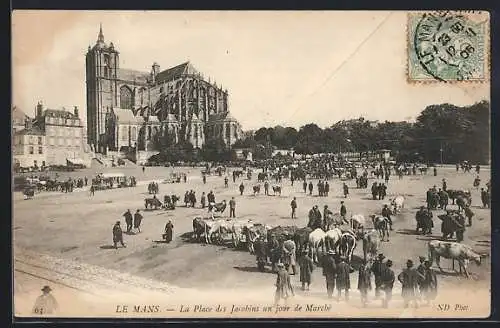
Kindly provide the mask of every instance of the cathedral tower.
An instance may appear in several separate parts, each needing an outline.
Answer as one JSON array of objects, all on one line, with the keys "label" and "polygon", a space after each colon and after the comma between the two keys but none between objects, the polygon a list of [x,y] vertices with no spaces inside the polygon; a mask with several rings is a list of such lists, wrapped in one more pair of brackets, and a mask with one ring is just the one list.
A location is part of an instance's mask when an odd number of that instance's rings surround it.
[{"label": "cathedral tower", "polygon": [[94,147],[95,151],[102,152],[107,142],[106,137],[106,113],[117,105],[117,78],[119,67],[119,53],[114,47],[112,41],[108,46],[105,42],[101,24],[96,44],[92,48],[89,46],[86,56],[86,82],[87,104],[87,132],[88,144]]}]

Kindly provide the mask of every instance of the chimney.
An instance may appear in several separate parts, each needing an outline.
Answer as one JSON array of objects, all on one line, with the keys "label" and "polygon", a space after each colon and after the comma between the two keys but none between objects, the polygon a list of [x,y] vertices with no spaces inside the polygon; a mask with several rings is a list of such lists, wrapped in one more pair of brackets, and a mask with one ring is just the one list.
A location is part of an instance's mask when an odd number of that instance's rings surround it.
[{"label": "chimney", "polygon": [[78,107],[76,106],[74,106],[74,116],[79,117]]},{"label": "chimney", "polygon": [[41,101],[39,101],[36,107],[36,118],[38,118],[42,116],[43,109],[43,105]]}]

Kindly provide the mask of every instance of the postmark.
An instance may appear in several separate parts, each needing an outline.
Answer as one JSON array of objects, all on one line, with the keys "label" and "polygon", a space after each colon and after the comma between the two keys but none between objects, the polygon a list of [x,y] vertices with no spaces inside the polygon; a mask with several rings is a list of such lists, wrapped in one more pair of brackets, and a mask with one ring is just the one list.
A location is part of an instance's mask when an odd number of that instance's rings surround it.
[{"label": "postmark", "polygon": [[445,82],[474,81],[479,82],[489,80],[489,36],[488,32],[489,16],[488,12],[464,11],[437,11],[433,12],[412,12],[408,14],[408,80],[412,82],[426,82],[430,81]]}]

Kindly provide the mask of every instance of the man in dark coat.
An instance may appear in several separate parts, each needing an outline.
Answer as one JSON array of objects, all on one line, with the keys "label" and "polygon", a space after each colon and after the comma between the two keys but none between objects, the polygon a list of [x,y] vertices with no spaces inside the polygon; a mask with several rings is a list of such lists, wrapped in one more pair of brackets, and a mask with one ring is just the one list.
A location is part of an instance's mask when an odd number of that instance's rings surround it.
[{"label": "man in dark coat", "polygon": [[386,258],[385,257],[382,253],[380,253],[377,258],[374,262],[371,268],[371,272],[372,271],[374,275],[375,287],[375,297],[377,300],[380,296],[380,291],[382,282],[381,277],[383,270],[385,270],[385,265],[382,261]]},{"label": "man in dark coat", "polygon": [[234,198],[233,196],[229,202],[230,210],[230,218],[235,218],[235,213],[236,203]]},{"label": "man in dark coat", "polygon": [[265,181],[264,186],[265,195],[269,195],[269,185],[268,181]]},{"label": "man in dark coat", "polygon": [[447,182],[445,178],[443,178],[442,181],[442,190],[446,192],[447,190]]},{"label": "man in dark coat", "polygon": [[314,230],[322,227],[322,220],[321,213],[319,210],[317,205],[314,205],[312,209],[309,212],[309,220],[308,227]]},{"label": "man in dark coat", "polygon": [[345,291],[345,300],[347,301],[349,300],[350,278],[350,273],[354,272],[354,269],[350,265],[345,262],[345,257],[341,256],[337,265],[336,280],[336,285],[338,293],[337,301],[340,301],[342,289]]},{"label": "man in dark coat", "polygon": [[224,179],[224,184],[227,189],[228,186],[228,179],[227,175]]},{"label": "man in dark coat", "polygon": [[347,197],[349,193],[349,189],[346,183],[343,183],[343,193],[345,198],[347,198]]},{"label": "man in dark coat", "polygon": [[243,195],[244,190],[244,186],[243,182],[242,182],[239,187],[240,195]]},{"label": "man in dark coat", "polygon": [[313,190],[313,186],[312,182],[310,182],[308,187],[309,191],[309,194],[312,195]]},{"label": "man in dark coat", "polygon": [[392,225],[393,224],[391,216],[391,210],[389,209],[387,204],[384,204],[384,206],[381,212],[382,216],[387,218],[389,221],[390,230],[393,230]]},{"label": "man in dark coat", "polygon": [[425,271],[425,269],[426,271],[424,263],[426,259],[425,257],[421,256],[419,256],[419,261],[420,263],[416,270],[418,274],[418,279],[419,295],[421,299],[423,295],[424,282]]},{"label": "man in dark coat", "polygon": [[382,270],[380,280],[380,289],[384,291],[385,293],[385,297],[382,302],[382,307],[387,308],[389,303],[392,298],[392,292],[395,279],[395,275],[392,269],[391,270],[392,265],[392,261],[391,260],[387,260]]},{"label": "man in dark coat", "polygon": [[120,242],[123,247],[127,247],[126,246],[123,241],[123,235],[122,230],[120,225],[120,221],[116,221],[115,225],[113,227],[113,231],[112,229],[113,235],[113,240],[114,248],[117,249],[117,243]]},{"label": "man in dark coat", "polygon": [[276,236],[277,235],[272,235],[271,238],[269,247],[271,263],[273,272],[276,272],[277,266],[277,264],[280,258],[281,252],[281,248],[278,240]]},{"label": "man in dark coat", "polygon": [[328,298],[332,298],[333,293],[335,286],[335,278],[337,269],[334,256],[335,256],[335,252],[333,250],[329,250],[326,255],[323,262],[323,275],[325,276],[326,282],[327,292]]},{"label": "man in dark coat", "polygon": [[449,196],[445,189],[439,189],[438,193],[439,199],[439,204],[440,208],[446,210],[447,204],[448,206]]},{"label": "man in dark coat", "polygon": [[204,192],[202,192],[201,199],[200,199],[202,208],[203,210],[206,206],[206,197]]},{"label": "man in dark coat", "polygon": [[377,199],[378,191],[378,186],[377,182],[374,182],[372,185],[371,189],[373,200],[376,200]]},{"label": "man in dark coat", "polygon": [[172,240],[173,232],[173,228],[174,228],[173,224],[171,220],[169,220],[166,225],[165,228],[163,237],[166,243],[170,243]]},{"label": "man in dark coat", "polygon": [[126,209],[128,210],[122,215],[124,216],[127,227],[127,232],[130,232],[132,228],[133,217],[130,211],[130,209]]},{"label": "man in dark coat", "polygon": [[285,269],[283,263],[279,263],[278,268],[277,277],[275,285],[276,286],[275,297],[275,305],[277,305],[282,298],[286,304],[289,297],[294,295],[293,287],[292,287],[289,274]]},{"label": "man in dark coat", "polygon": [[361,300],[363,307],[366,307],[368,302],[368,291],[372,289],[371,280],[371,273],[367,265],[366,261],[363,261],[359,268],[358,277],[358,290],[360,291],[361,299]]},{"label": "man in dark coat", "polygon": [[306,181],[304,179],[303,185],[303,189],[305,194],[307,191],[307,187],[308,185]]},{"label": "man in dark coat", "polygon": [[418,309],[418,304],[416,298],[416,291],[418,284],[419,276],[417,272],[413,267],[413,260],[408,260],[406,264],[407,268],[402,271],[398,276],[398,280],[402,285],[402,296],[404,300],[404,307],[408,308],[409,304],[413,303],[414,307]]},{"label": "man in dark coat", "polygon": [[305,290],[306,284],[309,291],[309,287],[311,282],[312,273],[314,269],[313,261],[309,255],[308,254],[308,250],[304,249],[302,251],[302,255],[299,261],[300,271],[300,281],[302,284],[302,290]]},{"label": "man in dark coat", "polygon": [[206,184],[206,176],[204,173],[202,177],[203,180],[203,184]]},{"label": "man in dark coat", "polygon": [[342,216],[342,221],[346,221],[346,216],[347,212],[346,208],[344,204],[344,201],[341,201],[340,214],[341,218]]},{"label": "man in dark coat", "polygon": [[326,197],[327,196],[329,195],[329,187],[330,189],[329,184],[326,180],[324,187],[324,191]]},{"label": "man in dark coat", "polygon": [[134,229],[137,229],[140,233],[140,227],[143,217],[140,213],[140,211],[138,208],[136,212],[134,215]]}]

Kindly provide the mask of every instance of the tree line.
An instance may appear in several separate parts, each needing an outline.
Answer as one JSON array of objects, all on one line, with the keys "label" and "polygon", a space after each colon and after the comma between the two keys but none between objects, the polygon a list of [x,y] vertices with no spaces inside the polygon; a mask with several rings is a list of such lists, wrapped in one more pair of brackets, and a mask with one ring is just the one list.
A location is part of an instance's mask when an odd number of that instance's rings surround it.
[{"label": "tree line", "polygon": [[252,151],[254,159],[269,158],[274,148],[283,149],[292,149],[299,154],[333,153],[344,152],[369,152],[384,149],[390,150],[397,161],[441,163],[454,163],[466,160],[473,163],[488,164],[490,157],[490,105],[488,101],[482,101],[469,106],[459,107],[448,103],[428,106],[421,112],[414,123],[406,122],[372,122],[363,118],[337,122],[328,128],[321,128],[312,122],[299,128],[278,126],[258,129],[253,135],[239,140],[230,147],[221,139],[208,138],[202,150],[197,150],[188,142],[173,143],[171,136],[156,141],[162,152],[154,158],[160,161],[223,161],[236,159],[234,149],[243,148]]},{"label": "tree line", "polygon": [[490,104],[486,101],[482,101],[469,106],[461,107],[449,104],[431,105],[426,107],[418,116],[415,123],[405,122],[371,122],[363,118],[338,122],[331,126],[323,129],[314,123],[307,124],[298,129],[280,126],[259,129],[250,137],[239,141],[232,147],[240,147],[253,149],[259,154],[271,146],[280,149],[294,149],[295,153],[304,154],[350,152],[368,152],[383,149],[391,150],[392,155],[399,161],[420,161],[436,163],[454,163],[465,160],[475,163],[487,164],[490,156],[490,126],[489,122]]}]

